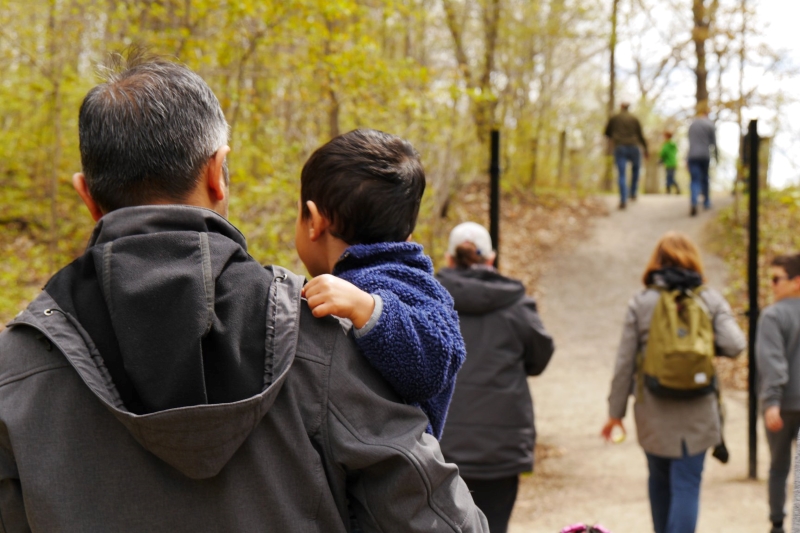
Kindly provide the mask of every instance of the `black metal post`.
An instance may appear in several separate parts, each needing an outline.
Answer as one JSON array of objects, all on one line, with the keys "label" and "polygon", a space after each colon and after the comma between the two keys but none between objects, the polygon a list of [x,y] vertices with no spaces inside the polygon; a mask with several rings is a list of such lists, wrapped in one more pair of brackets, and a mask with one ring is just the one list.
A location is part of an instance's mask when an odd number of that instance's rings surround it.
[{"label": "black metal post", "polygon": [[750,169],[749,180],[749,248],[748,255],[749,327],[748,369],[749,413],[748,427],[749,447],[749,479],[757,479],[757,443],[756,434],[757,412],[755,349],[757,323],[759,314],[759,285],[758,262],[759,216],[758,212],[759,202],[759,139],[756,120],[751,120],[749,124],[749,165]]},{"label": "black metal post", "polygon": [[489,171],[490,175],[490,234],[494,248],[496,252],[495,265],[496,269],[499,265],[499,214],[500,192],[499,186],[500,176],[500,135],[498,130],[491,130],[491,155]]}]

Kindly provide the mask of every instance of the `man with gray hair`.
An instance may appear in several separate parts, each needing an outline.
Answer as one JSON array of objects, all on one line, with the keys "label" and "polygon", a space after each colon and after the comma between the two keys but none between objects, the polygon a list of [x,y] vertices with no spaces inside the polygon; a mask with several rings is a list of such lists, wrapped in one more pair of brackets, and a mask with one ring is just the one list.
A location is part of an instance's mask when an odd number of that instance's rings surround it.
[{"label": "man with gray hair", "polygon": [[425,433],[427,418],[417,409],[404,404],[357,350],[346,325],[332,318],[315,319],[300,295],[303,279],[277,266],[263,268],[248,255],[244,236],[226,220],[228,201],[228,128],[216,97],[200,77],[181,65],[136,54],[87,95],[80,110],[79,128],[82,168],[72,183],[97,223],[85,253],[53,276],[39,296],[0,334],[0,531],[206,531],[345,532],[357,527],[364,531],[488,531],[485,519],[475,505],[455,466],[444,462],[436,440]]},{"label": "man with gray hair", "polygon": [[[643,135],[641,125],[638,119],[629,112],[630,103],[622,102],[620,106],[620,112],[609,119],[604,134],[614,145],[614,157],[618,172],[618,178],[620,198],[619,209],[625,209],[628,198],[635,201],[637,194],[641,160],[639,145],[643,146],[645,158],[649,156],[647,143]],[[630,192],[628,192],[626,174],[628,161],[631,163],[632,173]]]}]

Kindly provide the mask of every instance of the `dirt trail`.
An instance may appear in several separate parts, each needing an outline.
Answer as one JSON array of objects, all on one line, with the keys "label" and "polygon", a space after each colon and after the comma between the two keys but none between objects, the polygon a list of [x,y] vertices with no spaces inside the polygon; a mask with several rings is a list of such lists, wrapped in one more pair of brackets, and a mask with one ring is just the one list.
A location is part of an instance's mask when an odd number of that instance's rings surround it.
[{"label": "dirt trail", "polygon": [[[556,339],[557,351],[544,375],[530,380],[534,398],[538,440],[549,456],[538,465],[535,474],[523,478],[510,529],[510,533],[555,533],[566,525],[580,521],[601,522],[614,533],[639,533],[652,531],[646,485],[647,471],[644,454],[637,444],[631,406],[625,420],[629,438],[619,445],[603,443],[598,433],[607,416],[607,395],[627,301],[641,287],[640,276],[657,238],[670,229],[686,232],[702,245],[702,231],[714,211],[690,219],[686,197],[644,196],[623,212],[616,211],[610,197],[611,216],[595,219],[587,238],[551,261],[536,290],[544,323]],[[728,414],[725,433],[732,460],[725,466],[708,455],[704,470],[698,533],[768,531],[765,475],[768,467],[768,452],[762,429],[759,425],[759,481],[747,481],[747,417],[746,394],[739,391],[722,391]],[[718,258],[705,254],[708,284],[721,289],[724,285],[724,267]],[[720,206],[725,198],[714,198]]]}]

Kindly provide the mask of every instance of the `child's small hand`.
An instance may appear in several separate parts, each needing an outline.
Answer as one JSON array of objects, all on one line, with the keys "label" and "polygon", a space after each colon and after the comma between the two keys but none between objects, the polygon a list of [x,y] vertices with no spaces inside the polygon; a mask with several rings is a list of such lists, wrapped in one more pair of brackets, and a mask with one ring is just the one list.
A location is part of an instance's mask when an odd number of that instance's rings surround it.
[{"label": "child's small hand", "polygon": [[374,310],[375,302],[372,296],[346,281],[329,274],[323,274],[312,279],[304,286],[302,294],[306,298],[314,316],[321,317],[332,315],[349,319],[357,329],[364,327],[369,320]]}]

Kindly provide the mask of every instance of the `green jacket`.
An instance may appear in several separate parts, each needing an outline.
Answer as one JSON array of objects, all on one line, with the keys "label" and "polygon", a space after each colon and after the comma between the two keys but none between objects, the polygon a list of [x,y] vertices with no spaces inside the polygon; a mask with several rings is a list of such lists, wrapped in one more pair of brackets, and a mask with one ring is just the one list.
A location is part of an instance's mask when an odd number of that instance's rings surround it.
[{"label": "green jacket", "polygon": [[672,139],[664,142],[661,148],[659,156],[659,160],[664,164],[665,168],[672,169],[677,167],[677,157],[678,149],[676,143]]}]

